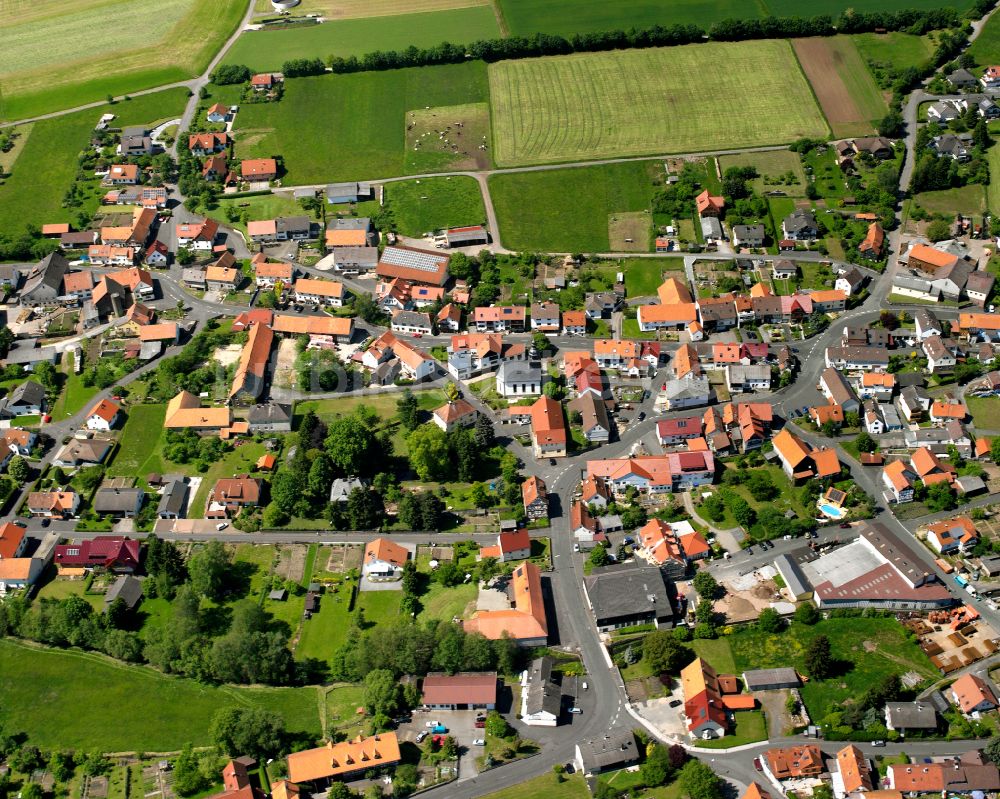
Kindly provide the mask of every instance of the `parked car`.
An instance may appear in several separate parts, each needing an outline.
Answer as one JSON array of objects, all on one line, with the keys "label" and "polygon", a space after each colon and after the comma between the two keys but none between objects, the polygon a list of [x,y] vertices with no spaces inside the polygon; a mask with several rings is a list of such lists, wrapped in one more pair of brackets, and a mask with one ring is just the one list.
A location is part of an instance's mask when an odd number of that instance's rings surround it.
[{"label": "parked car", "polygon": [[422,731],[418,733],[415,739],[416,743],[421,743],[430,734],[426,731]]},{"label": "parked car", "polygon": [[571,714],[582,714],[582,710],[580,708],[576,707],[572,707],[567,711]]},{"label": "parked car", "polygon": [[623,543],[626,545],[630,545],[634,544],[634,538],[631,536],[625,536],[623,539]]},{"label": "parked car", "polygon": [[477,738],[472,741],[473,746],[485,746],[485,740],[481,738]]},{"label": "parked car", "polygon": [[474,725],[476,729],[484,729],[485,727],[485,720],[477,720]]},{"label": "parked car", "polygon": [[683,701],[679,699],[674,699],[669,702],[669,707],[674,708],[672,707],[677,707],[684,703],[683,702]]},{"label": "parked car", "polygon": [[637,417],[637,421],[640,422],[645,421],[643,420],[647,417],[646,416],[645,412],[640,412]]},{"label": "parked car", "polygon": [[433,728],[441,725],[442,724],[438,721],[434,720],[432,721],[428,721],[425,723],[425,727],[429,728]]},{"label": "parked car", "polygon": [[753,762],[754,768],[758,771],[762,771],[762,765],[759,757],[754,757]]},{"label": "parked car", "polygon": [[875,740],[870,744],[874,747],[885,747],[887,743],[883,740]]},{"label": "parked car", "polygon": [[432,732],[436,734],[444,734],[448,732],[448,728],[442,724],[439,724],[433,728]]}]

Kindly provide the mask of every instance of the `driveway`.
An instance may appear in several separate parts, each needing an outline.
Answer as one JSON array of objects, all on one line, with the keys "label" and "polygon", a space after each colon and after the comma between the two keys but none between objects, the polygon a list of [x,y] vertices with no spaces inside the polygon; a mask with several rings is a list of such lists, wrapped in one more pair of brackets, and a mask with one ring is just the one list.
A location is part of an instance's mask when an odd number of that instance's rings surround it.
[{"label": "driveway", "polygon": [[[433,710],[429,711],[415,711],[412,716],[413,722],[400,726],[399,733],[404,740],[414,741],[417,734],[424,731],[429,731],[426,725],[430,720],[442,723],[457,743],[459,751],[459,781],[475,777],[479,773],[474,760],[482,754],[482,747],[473,746],[472,741],[483,736],[484,731],[474,727],[477,715],[487,713],[481,710]],[[421,745],[427,745],[425,740]]]}]

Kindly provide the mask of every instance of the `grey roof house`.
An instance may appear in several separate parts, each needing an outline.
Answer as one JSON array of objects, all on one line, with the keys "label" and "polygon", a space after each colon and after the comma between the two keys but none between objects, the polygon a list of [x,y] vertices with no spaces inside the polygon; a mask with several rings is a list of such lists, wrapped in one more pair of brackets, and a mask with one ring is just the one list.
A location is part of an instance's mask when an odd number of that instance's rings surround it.
[{"label": "grey roof house", "polygon": [[343,503],[347,501],[351,493],[356,489],[365,489],[366,483],[360,479],[355,477],[338,478],[333,481],[330,491],[330,502]]},{"label": "grey roof house", "polygon": [[172,519],[182,518],[185,508],[187,496],[187,484],[183,478],[176,477],[167,483],[162,492],[157,512],[158,517],[162,519]]},{"label": "grey roof house", "polygon": [[142,581],[132,575],[120,575],[110,589],[105,593],[104,600],[105,612],[115,600],[121,599],[129,610],[135,608],[141,600],[143,595],[142,586]]},{"label": "grey roof house", "polygon": [[634,735],[630,729],[610,732],[604,736],[595,740],[583,741],[576,745],[575,756],[576,767],[586,776],[594,775],[609,770],[622,768],[638,762],[640,758]]},{"label": "grey roof house", "polygon": [[140,488],[99,488],[94,497],[93,508],[97,514],[129,518],[137,515],[145,497],[145,493]]},{"label": "grey roof house", "polygon": [[24,415],[40,415],[45,409],[45,390],[39,383],[29,380],[18,386],[7,396],[0,400],[0,418],[8,419]]},{"label": "grey roof house", "polygon": [[598,568],[584,578],[584,592],[598,628],[602,632],[638,624],[672,624],[674,613],[665,578],[659,567],[632,563]]},{"label": "grey roof house", "polygon": [[61,295],[63,279],[69,267],[68,261],[60,253],[51,253],[35,265],[26,277],[25,284],[21,291],[19,301],[21,305],[30,305],[52,303]]}]

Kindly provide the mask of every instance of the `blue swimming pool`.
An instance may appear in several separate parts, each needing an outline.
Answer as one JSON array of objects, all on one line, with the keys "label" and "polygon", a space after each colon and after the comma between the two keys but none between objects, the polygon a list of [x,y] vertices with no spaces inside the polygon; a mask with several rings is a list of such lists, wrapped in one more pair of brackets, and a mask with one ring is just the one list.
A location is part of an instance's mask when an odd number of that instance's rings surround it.
[{"label": "blue swimming pool", "polygon": [[843,509],[826,503],[819,505],[819,509],[828,517],[834,519],[842,518],[847,513]]}]

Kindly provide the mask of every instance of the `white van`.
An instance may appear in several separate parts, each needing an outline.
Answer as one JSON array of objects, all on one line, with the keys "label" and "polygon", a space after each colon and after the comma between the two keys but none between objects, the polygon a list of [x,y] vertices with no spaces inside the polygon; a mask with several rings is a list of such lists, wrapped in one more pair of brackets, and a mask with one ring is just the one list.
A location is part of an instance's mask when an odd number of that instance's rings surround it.
[{"label": "white van", "polygon": [[227,522],[223,522],[216,525],[216,530],[219,531],[226,529],[229,526]]}]

